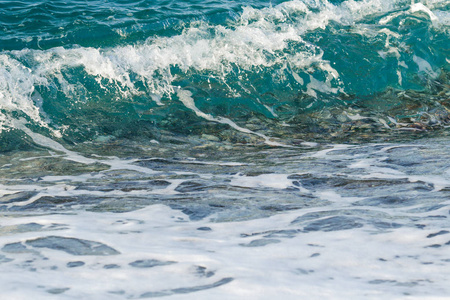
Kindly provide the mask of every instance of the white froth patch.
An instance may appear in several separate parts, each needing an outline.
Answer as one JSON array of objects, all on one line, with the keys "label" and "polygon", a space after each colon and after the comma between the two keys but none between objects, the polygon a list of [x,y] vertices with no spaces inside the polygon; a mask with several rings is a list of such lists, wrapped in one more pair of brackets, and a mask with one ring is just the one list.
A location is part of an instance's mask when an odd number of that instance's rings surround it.
[{"label": "white froth patch", "polygon": [[286,174],[264,174],[256,176],[245,176],[237,174],[232,179],[230,183],[231,185],[235,186],[253,188],[266,188],[285,189],[292,186],[292,181],[288,179]]},{"label": "white froth patch", "polygon": [[329,145],[330,148],[314,152],[310,154],[305,155],[305,157],[318,158],[327,158],[328,155],[332,155],[334,151],[339,151],[353,148],[356,147],[352,145],[336,144],[332,144],[334,145]]},{"label": "white froth patch", "polygon": [[66,159],[85,164],[88,164],[96,162],[96,160],[85,157],[75,152],[69,150],[57,142],[49,138],[37,133],[33,132],[21,122],[17,121],[14,123],[16,128],[20,129],[26,133],[27,135],[31,137],[36,144],[66,154]]},{"label": "white froth patch", "polygon": [[321,199],[337,203],[338,205],[349,204],[361,199],[362,198],[354,197],[344,197],[332,190],[323,190],[325,191],[321,191],[314,193],[314,195]]},{"label": "white froth patch", "polygon": [[417,65],[419,69],[419,72],[423,72],[427,74],[432,78],[436,78],[439,76],[440,72],[438,71],[434,71],[432,67],[429,62],[428,62],[424,59],[415,55],[413,56],[413,60]]},{"label": "white froth patch", "polygon": [[432,22],[436,22],[438,19],[438,17],[427,7],[422,3],[418,2],[420,3],[415,3],[411,5],[410,11],[413,13],[420,12],[422,12],[428,15],[428,16]]},{"label": "white froth patch", "polygon": [[425,176],[411,176],[407,178],[412,182],[415,182],[420,181],[429,183],[433,185],[435,191],[439,191],[445,188],[446,188],[450,187],[450,176],[446,178],[441,176],[438,176],[429,175]]},{"label": "white froth patch", "polygon": [[[8,111],[15,111],[24,113],[32,120],[42,126],[46,126],[46,124],[41,117],[39,110],[33,103],[31,99],[37,82],[41,82],[45,80],[34,75],[32,70],[26,67],[18,61],[4,54],[0,54],[0,109]],[[7,115],[0,113],[0,133],[3,129],[14,128],[14,120]]]},{"label": "white froth patch", "polygon": [[[88,298],[111,299],[136,298],[145,293],[167,291],[208,285],[225,278],[232,278],[232,281],[220,286],[186,294],[168,295],[167,299],[226,299],[239,298],[272,299],[280,295],[287,299],[309,298],[314,300],[329,297],[336,299],[350,299],[364,295],[364,299],[378,299],[382,297],[401,299],[406,292],[417,298],[445,297],[449,291],[447,280],[450,273],[445,264],[437,262],[448,257],[443,249],[423,248],[432,242],[424,236],[436,231],[425,231],[415,228],[402,228],[381,233],[373,232],[370,227],[328,232],[321,231],[300,233],[290,238],[271,238],[265,246],[251,247],[252,242],[267,239],[261,233],[282,230],[300,230],[302,225],[294,225],[290,222],[300,215],[314,210],[284,213],[270,218],[242,222],[212,223],[207,220],[189,222],[186,215],[162,205],[154,205],[141,210],[120,214],[83,212],[67,215],[32,216],[6,219],[2,225],[12,227],[27,223],[43,224],[47,229],[36,232],[24,232],[11,235],[0,235],[0,244],[14,243],[47,236],[61,236],[100,242],[119,251],[120,255],[102,256],[74,256],[62,251],[26,246],[30,250],[37,250],[41,254],[25,253],[3,253],[15,261],[3,262],[0,277],[3,286],[0,296],[7,297],[45,299],[51,295],[46,291],[53,289],[69,288],[64,292],[58,295],[58,299]],[[145,260],[156,260],[174,263],[150,268],[134,268],[130,263]],[[67,267],[67,262],[82,261],[84,265],[71,268]],[[57,230],[50,230],[55,225],[66,224]],[[209,227],[211,231],[198,231],[202,227]],[[114,291],[123,291],[120,295],[109,294]],[[108,269],[104,266],[117,266]],[[425,264],[431,261],[435,264]]]},{"label": "white froth patch", "polygon": [[384,159],[385,158],[369,158],[365,159],[362,159],[358,160],[352,163],[347,167],[352,168],[356,168],[367,169],[370,173],[371,175],[376,176],[378,175],[376,174],[383,174],[389,176],[395,175],[396,176],[405,176],[405,173],[402,172],[388,167],[383,167],[377,166],[378,163]]}]

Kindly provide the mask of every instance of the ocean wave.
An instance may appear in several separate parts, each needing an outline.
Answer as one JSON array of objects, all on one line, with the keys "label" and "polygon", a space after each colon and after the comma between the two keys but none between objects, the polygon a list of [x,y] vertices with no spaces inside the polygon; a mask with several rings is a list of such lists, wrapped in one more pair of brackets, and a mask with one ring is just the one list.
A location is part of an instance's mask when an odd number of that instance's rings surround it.
[{"label": "ocean wave", "polygon": [[[3,51],[0,55],[0,132],[16,129],[19,121],[56,137],[84,140],[100,135],[116,135],[120,128],[130,127],[125,136],[144,123],[147,131],[162,129],[185,134],[201,131],[204,121],[225,125],[220,120],[229,120],[228,125],[245,133],[261,137],[267,142],[271,131],[280,130],[274,135],[281,136],[285,129],[306,132],[318,131],[326,135],[355,121],[351,116],[362,116],[356,120],[374,120],[378,129],[404,128],[425,129],[448,124],[449,62],[446,56],[449,17],[445,1],[428,1],[427,5],[402,1],[386,1],[367,0],[336,3],[325,1],[288,1],[275,6],[256,8],[247,6],[236,16],[219,25],[207,19],[185,20],[179,32],[167,35],[152,35],[140,41],[108,47],[72,46],[50,48],[46,50],[30,49]],[[181,91],[188,91],[194,105],[189,106],[179,96]],[[253,130],[248,122],[253,116],[264,124]],[[142,134],[142,130],[136,130],[135,135]],[[269,128],[263,134],[262,127]]]}]

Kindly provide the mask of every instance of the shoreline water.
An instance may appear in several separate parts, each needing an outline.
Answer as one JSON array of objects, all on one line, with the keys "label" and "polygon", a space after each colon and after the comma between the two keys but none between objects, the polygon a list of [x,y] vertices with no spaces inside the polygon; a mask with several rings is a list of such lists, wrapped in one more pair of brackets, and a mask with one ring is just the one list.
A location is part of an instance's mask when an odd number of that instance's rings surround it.
[{"label": "shoreline water", "polygon": [[[439,139],[432,142],[424,140],[403,144],[343,145],[316,151],[311,150],[300,153],[291,149],[265,149],[253,154],[247,152],[237,161],[208,161],[208,158],[183,160],[155,158],[130,161],[111,158],[111,169],[92,171],[70,176],[30,176],[2,182],[2,223],[0,238],[2,245],[2,267],[14,276],[3,277],[2,295],[25,297],[31,293],[43,299],[49,294],[57,294],[64,299],[74,297],[101,298],[193,297],[217,297],[221,299],[249,296],[268,300],[278,293],[289,299],[304,297],[311,299],[327,296],[337,299],[366,297],[374,299],[382,295],[400,299],[407,297],[445,297],[448,291],[446,282],[448,229],[446,222],[448,216],[450,183],[448,142]],[[93,273],[98,275],[95,292],[89,278]],[[29,158],[24,166],[43,159]]]},{"label": "shoreline water", "polygon": [[448,55],[450,8],[446,1],[360,0],[223,1],[171,0],[64,2],[57,1],[28,3],[8,1],[0,3],[0,269],[0,299],[139,299],[163,297],[169,299],[271,299],[282,296],[287,299],[446,299],[448,295],[450,231],[448,221],[450,209],[450,63]]}]

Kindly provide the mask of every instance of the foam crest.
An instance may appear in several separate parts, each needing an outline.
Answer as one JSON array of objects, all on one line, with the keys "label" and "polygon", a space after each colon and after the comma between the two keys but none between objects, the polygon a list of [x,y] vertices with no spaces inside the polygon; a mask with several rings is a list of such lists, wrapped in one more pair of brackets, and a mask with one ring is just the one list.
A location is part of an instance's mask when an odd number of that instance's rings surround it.
[{"label": "foam crest", "polygon": [[[77,76],[88,76],[94,78],[100,88],[109,91],[114,90],[120,99],[146,94],[159,105],[163,104],[162,99],[170,99],[177,90],[172,83],[182,76],[205,72],[212,78],[228,87],[231,94],[238,96],[239,92],[228,83],[228,77],[244,71],[251,72],[258,72],[265,68],[288,68],[294,73],[307,68],[314,64],[325,73],[332,73],[332,78],[337,78],[338,74],[322,57],[321,50],[311,45],[299,51],[286,52],[292,42],[305,45],[301,37],[303,31],[293,26],[286,18],[295,11],[307,11],[305,4],[293,2],[278,7],[260,11],[246,7],[238,23],[228,27],[197,21],[192,23],[179,35],[168,37],[152,37],[142,44],[114,47],[110,49],[80,48],[67,49],[60,47],[47,50],[29,50],[15,51],[1,56],[1,62],[6,68],[2,75],[1,98],[2,108],[7,112],[19,111],[24,113],[34,122],[45,125],[42,112],[31,98],[36,86],[50,87],[55,86],[74,102],[84,101],[82,96],[91,92],[71,73],[80,69],[85,73]],[[336,92],[328,78],[325,83],[327,92]],[[257,22],[250,22],[251,16],[259,13],[264,16]],[[2,115],[1,124],[6,124],[8,117]],[[273,75],[275,80],[284,81],[283,76],[278,79],[276,71]],[[313,84],[308,89],[318,89],[320,84]]]},{"label": "foam crest", "polygon": [[34,91],[34,85],[36,81],[31,70],[16,60],[12,59],[6,55],[0,55],[0,131],[6,129],[11,128],[11,117],[4,113],[11,111],[22,112],[34,121],[43,125],[45,124],[40,115],[37,107],[32,104],[31,97]]}]

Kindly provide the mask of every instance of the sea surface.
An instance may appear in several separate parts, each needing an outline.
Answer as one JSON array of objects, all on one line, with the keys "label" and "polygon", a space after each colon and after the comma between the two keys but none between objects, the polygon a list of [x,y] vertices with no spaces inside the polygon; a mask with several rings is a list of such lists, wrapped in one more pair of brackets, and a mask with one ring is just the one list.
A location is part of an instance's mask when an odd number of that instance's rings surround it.
[{"label": "sea surface", "polygon": [[448,0],[409,1],[397,0],[201,0],[40,0],[0,1],[0,299],[264,299],[450,299],[450,4]]}]

